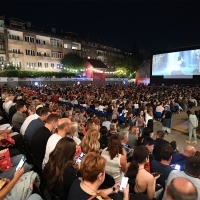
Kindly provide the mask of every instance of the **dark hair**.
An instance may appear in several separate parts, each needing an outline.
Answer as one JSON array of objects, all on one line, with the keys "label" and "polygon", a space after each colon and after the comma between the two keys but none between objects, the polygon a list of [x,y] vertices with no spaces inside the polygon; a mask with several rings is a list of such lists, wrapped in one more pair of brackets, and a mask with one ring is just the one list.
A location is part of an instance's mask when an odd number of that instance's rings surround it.
[{"label": "dark hair", "polygon": [[146,145],[150,145],[148,146],[153,145],[154,145],[155,142],[154,141],[151,137],[145,137],[142,144],[145,146]]},{"label": "dark hair", "polygon": [[196,151],[195,156],[196,156],[200,157],[200,151]]},{"label": "dark hair", "polygon": [[196,156],[190,156],[192,157],[188,157],[185,162],[185,170],[184,170],[186,174],[196,177],[199,177],[200,173],[200,157]]},{"label": "dark hair", "polygon": [[115,135],[112,135],[109,139],[107,151],[108,151],[110,156],[111,160],[116,156],[119,154],[122,154],[122,147],[120,137],[118,134],[113,134]]},{"label": "dark hair", "polygon": [[46,123],[57,122],[59,118],[60,117],[56,114],[51,114],[47,117],[46,122]]},{"label": "dark hair", "polygon": [[174,151],[175,149],[176,151],[177,145],[176,141],[172,141],[170,144]]},{"label": "dark hair", "polygon": [[164,132],[159,130],[158,132],[157,130],[157,136],[158,134],[159,138],[164,138],[165,134]]},{"label": "dark hair", "polygon": [[45,166],[44,171],[44,179],[46,182],[47,189],[50,190],[53,188],[57,181],[59,181],[60,185],[62,185],[64,173],[64,171],[68,166],[72,166],[73,163],[76,150],[76,145],[73,139],[72,139],[68,137],[64,137],[59,140],[54,150],[50,153],[48,162]]},{"label": "dark hair", "polygon": [[148,151],[147,147],[143,146],[138,146],[134,148],[133,159],[133,160],[130,164],[126,173],[126,175],[129,179],[128,184],[129,182],[130,188],[134,188],[135,184],[135,180],[138,173],[139,168],[138,164],[144,163],[146,158],[148,158],[149,154],[149,149]]},{"label": "dark hair", "polygon": [[19,99],[18,101],[17,99],[16,106],[17,111],[18,110],[24,107],[24,105],[26,105],[25,101],[21,99]]},{"label": "dark hair", "polygon": [[189,109],[187,112],[188,117],[191,113],[192,115],[192,113]]},{"label": "dark hair", "polygon": [[105,135],[107,135],[108,131],[107,127],[106,126],[102,126],[99,131],[102,136]]},{"label": "dark hair", "polygon": [[164,160],[167,160],[168,161],[172,155],[173,153],[173,148],[169,145],[165,144],[167,145],[164,145],[162,146],[160,154],[161,154],[161,158]]},{"label": "dark hair", "polygon": [[36,109],[36,113],[39,117],[40,115],[40,114],[42,107],[38,107],[40,108]]},{"label": "dark hair", "polygon": [[150,128],[146,127],[143,129],[142,136],[144,137],[147,136],[145,137],[149,137],[152,131],[151,132]]},{"label": "dark hair", "polygon": [[174,185],[174,180],[175,182],[176,178],[174,178],[167,187],[167,195],[168,195],[172,198],[170,199],[179,200],[197,200],[198,198],[198,194],[197,189],[193,183],[191,181],[187,180],[187,181],[191,183],[193,188],[190,189],[190,191],[186,191],[183,189],[185,188],[181,189],[181,185],[178,189],[175,183]]},{"label": "dark hair", "polygon": [[43,108],[40,110],[39,116],[47,115],[50,111],[49,108],[45,107],[41,107]]}]

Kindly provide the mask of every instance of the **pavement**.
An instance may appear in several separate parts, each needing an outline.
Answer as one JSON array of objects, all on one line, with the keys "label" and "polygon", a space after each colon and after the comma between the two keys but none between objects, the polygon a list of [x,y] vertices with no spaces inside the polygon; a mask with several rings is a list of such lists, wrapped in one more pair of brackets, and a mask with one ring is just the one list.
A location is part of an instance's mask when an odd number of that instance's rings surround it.
[{"label": "pavement", "polygon": [[[186,112],[181,112],[178,114],[173,115],[172,120],[172,129],[170,134],[166,135],[164,139],[170,142],[172,141],[176,141],[180,152],[183,152],[184,149],[186,145],[187,145],[186,140],[188,140],[188,135],[186,135],[182,133],[179,131],[173,130],[173,126],[174,127],[188,120],[188,116],[187,116]],[[156,137],[156,133],[158,130],[162,130],[162,123],[160,121],[156,121],[154,124],[154,134],[153,138],[155,139]],[[190,144],[193,146],[198,150],[200,151],[200,139],[197,139],[197,144]],[[200,106],[192,108],[192,111],[199,109],[200,109]],[[183,128],[185,128],[184,126]]]}]

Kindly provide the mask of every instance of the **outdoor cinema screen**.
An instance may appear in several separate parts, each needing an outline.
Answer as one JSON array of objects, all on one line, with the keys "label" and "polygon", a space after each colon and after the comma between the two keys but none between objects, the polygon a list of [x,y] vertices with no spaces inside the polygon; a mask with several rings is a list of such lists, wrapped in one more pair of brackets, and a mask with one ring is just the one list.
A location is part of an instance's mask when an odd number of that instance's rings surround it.
[{"label": "outdoor cinema screen", "polygon": [[182,77],[190,75],[190,76],[195,75],[200,75],[200,49],[196,49],[194,50],[190,50],[175,52],[166,53],[153,55],[152,64],[152,76],[177,76],[181,75]]}]

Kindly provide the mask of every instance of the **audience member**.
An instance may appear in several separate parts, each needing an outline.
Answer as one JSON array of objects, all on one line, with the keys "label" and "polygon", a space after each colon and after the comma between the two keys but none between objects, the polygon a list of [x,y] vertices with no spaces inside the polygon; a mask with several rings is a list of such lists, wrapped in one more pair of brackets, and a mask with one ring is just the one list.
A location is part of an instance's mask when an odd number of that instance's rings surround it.
[{"label": "audience member", "polygon": [[166,144],[169,145],[169,142],[165,140],[164,139],[165,133],[162,131],[157,131],[156,137],[154,145],[153,155],[155,156],[155,160],[160,161],[161,161],[161,157],[160,153],[162,146]]},{"label": "audience member", "polygon": [[127,145],[131,148],[134,148],[137,144],[137,142],[139,134],[139,128],[135,126],[134,125],[131,129],[130,133],[129,131],[129,136]]},{"label": "audience member", "polygon": [[178,153],[178,152],[173,154],[172,157],[171,165],[172,164],[177,164],[181,166],[180,170],[183,171],[184,169],[185,162],[187,158],[195,155],[196,150],[193,146],[189,145],[187,145],[184,150],[184,151],[183,155],[182,153]]}]

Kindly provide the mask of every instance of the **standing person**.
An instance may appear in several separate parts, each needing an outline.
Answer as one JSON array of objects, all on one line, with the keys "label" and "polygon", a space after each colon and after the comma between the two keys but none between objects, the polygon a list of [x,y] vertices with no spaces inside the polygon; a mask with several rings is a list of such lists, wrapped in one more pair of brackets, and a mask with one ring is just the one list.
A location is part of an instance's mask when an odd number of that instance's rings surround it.
[{"label": "standing person", "polygon": [[144,118],[144,111],[142,110],[140,110],[136,119],[136,124],[135,125],[139,127],[140,131],[140,133],[142,133],[144,128],[145,126],[146,128],[146,124]]},{"label": "standing person", "polygon": [[[192,113],[189,109],[187,112],[189,119],[189,140],[185,141],[188,143],[192,143],[197,144],[196,128],[198,127],[198,120],[196,116],[197,115],[192,114]],[[191,141],[193,135],[194,139],[194,141]]]},{"label": "standing person", "polygon": [[165,131],[166,134],[171,133],[171,126],[172,118],[172,114],[170,110],[170,107],[169,106],[165,106],[164,109],[164,111],[162,113],[162,130]]},{"label": "standing person", "polygon": [[154,134],[153,127],[153,112],[151,107],[147,108],[147,111],[145,115],[145,122],[147,126],[151,131],[150,137],[151,135],[152,139]]},{"label": "standing person", "polygon": [[134,148],[137,144],[138,137],[139,135],[139,131],[140,131],[138,127],[135,126],[134,125],[129,133],[129,138],[128,143],[127,143],[130,148]]}]

